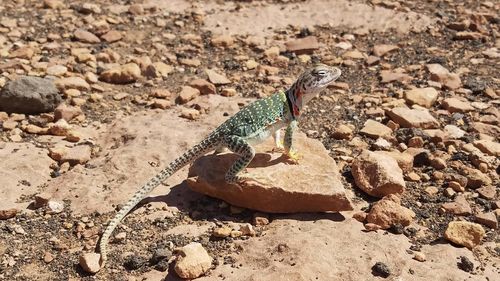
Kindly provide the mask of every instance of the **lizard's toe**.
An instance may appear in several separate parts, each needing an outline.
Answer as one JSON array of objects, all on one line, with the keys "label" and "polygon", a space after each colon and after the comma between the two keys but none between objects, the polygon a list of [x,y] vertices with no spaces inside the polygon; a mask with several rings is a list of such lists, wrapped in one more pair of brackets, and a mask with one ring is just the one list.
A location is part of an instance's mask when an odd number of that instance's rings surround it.
[{"label": "lizard's toe", "polygon": [[299,160],[301,160],[303,158],[302,155],[295,150],[291,150],[286,153],[285,154],[285,155],[291,163],[295,164],[299,164]]},{"label": "lizard's toe", "polygon": [[284,148],[284,144],[282,140],[279,140],[275,142],[275,147],[274,147],[268,152],[273,152],[273,153],[277,152],[281,152],[283,153],[285,149]]}]

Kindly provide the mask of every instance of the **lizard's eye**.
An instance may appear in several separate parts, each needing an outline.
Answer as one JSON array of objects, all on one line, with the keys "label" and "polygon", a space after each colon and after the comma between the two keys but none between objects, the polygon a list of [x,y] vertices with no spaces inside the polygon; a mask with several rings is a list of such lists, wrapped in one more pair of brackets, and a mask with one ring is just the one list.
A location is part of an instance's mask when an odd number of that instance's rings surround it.
[{"label": "lizard's eye", "polygon": [[316,75],[319,76],[324,76],[328,73],[324,70],[320,70],[316,72]]}]

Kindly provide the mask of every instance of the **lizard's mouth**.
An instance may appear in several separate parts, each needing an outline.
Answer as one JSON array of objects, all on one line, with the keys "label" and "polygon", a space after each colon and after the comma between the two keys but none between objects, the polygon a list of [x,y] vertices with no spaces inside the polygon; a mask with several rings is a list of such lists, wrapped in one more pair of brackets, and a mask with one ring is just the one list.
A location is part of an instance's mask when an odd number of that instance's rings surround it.
[{"label": "lizard's mouth", "polygon": [[337,80],[339,76],[335,76],[337,77],[333,77],[329,80],[324,83],[322,83],[326,86],[330,85],[332,83]]}]

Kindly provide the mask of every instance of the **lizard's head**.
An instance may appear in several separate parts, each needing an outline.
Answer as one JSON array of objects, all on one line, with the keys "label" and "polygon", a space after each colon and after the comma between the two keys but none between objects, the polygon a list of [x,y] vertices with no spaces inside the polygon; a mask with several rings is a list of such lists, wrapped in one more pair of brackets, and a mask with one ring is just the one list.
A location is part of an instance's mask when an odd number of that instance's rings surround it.
[{"label": "lizard's head", "polygon": [[318,64],[313,67],[303,72],[288,91],[288,95],[293,107],[293,114],[296,116],[300,115],[300,111],[304,105],[322,90],[339,78],[341,74],[341,70],[335,67],[331,67],[323,64]]},{"label": "lizard's head", "polygon": [[341,74],[341,70],[335,67],[331,67],[323,64],[318,64],[313,67],[303,72],[298,79],[297,83],[303,95],[314,94],[318,93],[336,80]]}]

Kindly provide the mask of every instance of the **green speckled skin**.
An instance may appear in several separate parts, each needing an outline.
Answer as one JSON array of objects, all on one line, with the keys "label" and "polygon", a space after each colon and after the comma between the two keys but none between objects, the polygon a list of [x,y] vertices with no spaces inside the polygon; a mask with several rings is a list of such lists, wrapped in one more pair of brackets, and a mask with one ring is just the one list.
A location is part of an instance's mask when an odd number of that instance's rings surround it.
[{"label": "green speckled skin", "polygon": [[248,138],[256,135],[267,129],[271,126],[278,122],[288,122],[293,119],[288,108],[285,92],[279,92],[265,98],[255,101],[244,108],[217,128],[216,131],[222,132],[224,134],[238,136],[244,138]]},{"label": "green speckled skin", "polygon": [[266,139],[274,133],[276,138],[279,138],[279,130],[285,127],[284,148],[285,154],[292,158],[296,157],[292,150],[292,138],[293,132],[297,127],[297,119],[304,104],[340,76],[340,70],[326,65],[319,65],[303,72],[292,86],[285,92],[279,92],[263,99],[258,100],[245,107],[222,124],[198,144],[194,146],[172,162],[144,185],[133,196],[110,221],[101,237],[99,244],[101,257],[100,264],[102,268],[107,260],[107,243],[114,229],[130,210],[136,206],[141,200],[163,181],[180,169],[210,151],[217,150],[221,147],[226,147],[241,157],[230,167],[225,176],[226,182],[235,183],[243,179],[237,176],[251,161],[256,153],[252,146]]}]

